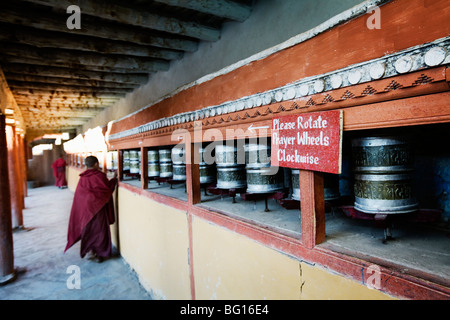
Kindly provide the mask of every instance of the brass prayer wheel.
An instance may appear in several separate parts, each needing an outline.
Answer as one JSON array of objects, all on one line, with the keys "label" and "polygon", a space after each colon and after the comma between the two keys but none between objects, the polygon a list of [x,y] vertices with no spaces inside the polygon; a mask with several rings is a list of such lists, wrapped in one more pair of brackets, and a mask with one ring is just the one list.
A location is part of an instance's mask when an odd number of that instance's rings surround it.
[{"label": "brass prayer wheel", "polygon": [[418,204],[413,195],[412,183],[413,160],[409,144],[406,139],[399,137],[389,137],[365,137],[352,140],[352,146],[354,173],[355,183],[354,182],[355,204],[355,208],[363,212],[375,214],[379,213],[386,214],[395,214],[411,212],[417,210]]},{"label": "brass prayer wheel", "polygon": [[355,172],[375,173],[402,172],[411,171],[413,167],[413,163],[412,154],[410,150],[410,146],[406,139],[399,137],[393,137],[388,136],[384,137],[366,137],[354,139],[352,141],[352,154],[354,169]]},{"label": "brass prayer wheel", "polygon": [[397,174],[355,174],[355,208],[363,212],[375,214],[379,213],[390,214],[408,213],[414,211],[418,208],[418,204],[412,193],[412,177],[410,173],[401,173]]}]

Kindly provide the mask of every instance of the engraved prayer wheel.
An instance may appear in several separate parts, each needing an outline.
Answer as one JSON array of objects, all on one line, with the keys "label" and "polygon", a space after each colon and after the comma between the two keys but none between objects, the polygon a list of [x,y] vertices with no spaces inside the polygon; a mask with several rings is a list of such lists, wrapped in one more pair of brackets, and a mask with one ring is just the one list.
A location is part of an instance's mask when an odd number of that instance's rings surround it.
[{"label": "engraved prayer wheel", "polygon": [[162,178],[169,178],[173,176],[173,173],[172,162],[160,162],[159,164],[160,170],[160,174],[158,175]]},{"label": "engraved prayer wheel", "polygon": [[245,166],[237,166],[229,167],[231,166],[221,167],[217,166],[217,188],[222,189],[231,189],[236,188],[234,189],[242,188],[246,187],[246,173]]},{"label": "engraved prayer wheel", "polygon": [[159,162],[159,154],[158,150],[149,150],[147,151],[148,157],[148,162],[150,163],[154,163]]},{"label": "engraved prayer wheel", "polygon": [[177,164],[173,163],[173,172],[172,179],[178,181],[185,181],[186,179],[186,165],[184,164]]},{"label": "engraved prayer wheel", "polygon": [[129,153],[129,160],[132,161],[139,161],[139,152],[136,150],[130,150]]},{"label": "engraved prayer wheel", "polygon": [[160,173],[159,162],[159,154],[158,150],[149,150],[147,151],[148,159],[148,177],[159,177]]},{"label": "engraved prayer wheel", "polygon": [[258,168],[270,166],[271,150],[271,145],[251,143],[245,145],[245,157],[247,168]]},{"label": "engraved prayer wheel", "polygon": [[159,162],[148,162],[148,177],[159,177],[160,175],[160,167]]},{"label": "engraved prayer wheel", "polygon": [[[245,154],[243,148],[238,148],[234,146],[224,145],[217,145],[215,148],[215,153],[216,165],[219,167],[235,166],[240,165],[245,165]],[[238,156],[241,155],[242,159]]]},{"label": "engraved prayer wheel", "polygon": [[246,177],[245,164],[239,164],[238,152],[242,152],[243,161],[245,160],[244,155],[244,149],[233,146],[225,145],[217,145],[215,149],[215,154],[217,169],[217,188],[222,189],[235,189],[242,188],[246,187]]},{"label": "engraved prayer wheel", "polygon": [[291,173],[292,189],[292,199],[299,201],[300,201],[300,187],[299,174],[299,170],[292,169]]},{"label": "engraved prayer wheel", "polygon": [[183,147],[177,146],[171,149],[171,160],[173,163],[174,164],[185,164],[185,151]]},{"label": "engraved prayer wheel", "polygon": [[408,213],[417,210],[418,204],[412,193],[412,177],[410,173],[400,173],[398,174],[355,174],[355,208],[363,212],[375,214],[379,213],[390,214]]},{"label": "engraved prayer wheel", "polygon": [[159,155],[159,159],[160,163],[167,162],[172,162],[171,155],[171,150],[169,149],[159,149],[158,151]]},{"label": "engraved prayer wheel", "polygon": [[123,170],[125,171],[129,171],[130,169],[130,164],[129,151],[123,151]]},{"label": "engraved prayer wheel", "polygon": [[411,150],[409,145],[405,139],[401,137],[365,137],[352,140],[353,163],[355,175],[354,191],[355,195],[355,208],[360,211],[367,213],[398,214],[411,212],[417,210],[418,204],[413,195],[412,186],[412,180],[413,162]]},{"label": "engraved prayer wheel", "polygon": [[[330,174],[324,173],[324,200],[327,201],[335,200],[340,197],[339,186],[339,176],[334,174]],[[292,185],[292,198],[295,200],[300,201],[300,189],[299,170],[294,170],[293,168],[291,177]]]},{"label": "engraved prayer wheel", "polygon": [[130,170],[130,173],[133,174],[138,174],[140,171],[140,164],[138,160],[131,160],[129,161],[130,167],[129,166]]},{"label": "engraved prayer wheel", "polygon": [[398,137],[387,137],[366,137],[354,139],[352,141],[352,154],[354,169],[355,172],[376,173],[403,172],[413,170],[413,163],[412,154],[410,150],[410,146],[405,139]]},{"label": "engraved prayer wheel", "polygon": [[205,150],[204,148],[200,148],[199,151],[199,161],[200,180],[200,184],[211,183],[215,181],[216,181],[216,170],[214,165],[212,164],[208,164],[205,160],[204,154]]},{"label": "engraved prayer wheel", "polygon": [[283,180],[284,176],[282,168],[272,167],[268,167],[252,168],[247,166],[246,170],[247,188],[247,192],[252,193],[266,193],[273,192],[284,188],[284,182]]}]

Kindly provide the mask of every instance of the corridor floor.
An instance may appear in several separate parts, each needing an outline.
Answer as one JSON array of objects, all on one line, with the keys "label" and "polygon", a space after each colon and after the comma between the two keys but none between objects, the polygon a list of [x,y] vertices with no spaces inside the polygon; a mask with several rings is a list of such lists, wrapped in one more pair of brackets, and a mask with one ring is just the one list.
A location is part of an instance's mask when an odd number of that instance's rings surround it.
[{"label": "corridor floor", "polygon": [[[66,242],[67,228],[73,197],[73,192],[68,189],[59,189],[53,186],[48,186],[28,190],[28,196],[25,201],[26,208],[23,212],[25,230],[15,231],[13,235],[14,244],[14,264],[18,271],[18,275],[15,281],[0,287],[0,300],[144,300],[151,300],[151,296],[139,283],[137,277],[121,257],[115,257],[100,263],[85,259],[81,259],[79,254],[80,246],[79,242],[63,254]],[[79,282],[80,288],[75,287]]]}]

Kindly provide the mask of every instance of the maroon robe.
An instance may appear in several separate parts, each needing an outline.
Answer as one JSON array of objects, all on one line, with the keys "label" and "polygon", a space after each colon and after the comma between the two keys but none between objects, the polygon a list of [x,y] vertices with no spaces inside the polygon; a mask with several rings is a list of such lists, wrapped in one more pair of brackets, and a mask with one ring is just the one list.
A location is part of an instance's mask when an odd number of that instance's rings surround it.
[{"label": "maroon robe", "polygon": [[52,166],[51,166],[53,170],[53,174],[55,178],[55,185],[59,187],[67,186],[67,183],[65,173],[65,168],[67,164],[66,163],[64,159],[60,158],[53,162]]},{"label": "maroon robe", "polygon": [[80,254],[82,258],[91,250],[98,256],[103,257],[109,257],[111,254],[111,239],[109,225],[115,222],[114,208],[112,196],[117,182],[116,178],[108,180],[105,173],[95,169],[89,169],[80,174],[80,178],[75,193],[69,221],[67,240],[68,240],[64,253],[66,251],[77,242],[81,239],[81,247]]}]

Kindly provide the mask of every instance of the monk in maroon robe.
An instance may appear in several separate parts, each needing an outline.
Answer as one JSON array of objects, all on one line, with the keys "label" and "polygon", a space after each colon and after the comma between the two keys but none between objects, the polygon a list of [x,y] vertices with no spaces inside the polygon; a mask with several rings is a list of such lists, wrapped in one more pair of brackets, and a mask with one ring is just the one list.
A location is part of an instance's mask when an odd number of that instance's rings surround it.
[{"label": "monk in maroon robe", "polygon": [[112,196],[117,182],[116,176],[109,181],[105,173],[99,171],[99,165],[98,160],[95,156],[90,156],[85,159],[87,170],[80,174],[80,178],[75,193],[69,221],[66,251],[77,242],[81,240],[80,255],[83,259],[85,255],[89,253],[96,261],[101,262],[105,258],[110,257],[112,249],[111,240],[110,229],[109,225],[115,222],[114,208]]},{"label": "monk in maroon robe", "polygon": [[65,172],[66,166],[67,164],[62,154],[57,160],[53,162],[52,166],[51,166],[53,170],[53,174],[55,178],[55,184],[59,189],[67,188],[67,184]]}]

